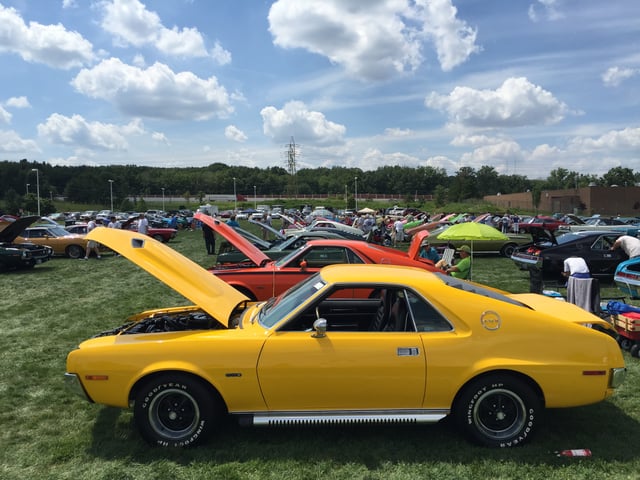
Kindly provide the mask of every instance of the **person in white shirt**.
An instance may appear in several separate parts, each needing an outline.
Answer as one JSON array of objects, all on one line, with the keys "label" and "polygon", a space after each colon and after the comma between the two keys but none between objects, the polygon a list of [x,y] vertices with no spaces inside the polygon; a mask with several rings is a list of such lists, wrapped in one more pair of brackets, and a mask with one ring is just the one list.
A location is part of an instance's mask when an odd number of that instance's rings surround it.
[{"label": "person in white shirt", "polygon": [[623,235],[616,240],[612,246],[610,250],[615,250],[616,248],[620,248],[627,254],[629,258],[634,258],[640,256],[640,239],[629,235]]},{"label": "person in white shirt", "polygon": [[570,276],[578,278],[589,278],[591,277],[589,269],[587,263],[582,257],[572,256],[564,260],[564,271],[561,273],[566,277]]},{"label": "person in white shirt", "polygon": [[148,233],[148,221],[145,215],[144,214],[140,214],[139,220],[137,225],[137,229],[138,233],[144,234],[147,235]]},{"label": "person in white shirt", "polygon": [[[86,247],[84,260],[88,260],[89,257],[92,251],[95,253],[97,259],[100,259],[101,257],[99,250],[99,244],[93,240],[89,240]],[[97,227],[96,221],[94,219],[90,219],[87,225],[87,233],[91,232],[91,231]]]}]

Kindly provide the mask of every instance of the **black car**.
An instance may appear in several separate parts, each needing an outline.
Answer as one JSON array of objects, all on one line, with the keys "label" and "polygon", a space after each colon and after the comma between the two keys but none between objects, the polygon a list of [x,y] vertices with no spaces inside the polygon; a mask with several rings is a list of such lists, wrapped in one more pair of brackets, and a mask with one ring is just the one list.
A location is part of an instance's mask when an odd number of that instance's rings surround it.
[{"label": "black car", "polygon": [[592,275],[597,278],[612,278],[618,264],[628,258],[622,249],[611,250],[611,247],[617,238],[625,233],[621,231],[600,231],[586,231],[570,232],[558,235],[548,232],[544,235],[534,235],[534,242],[517,248],[510,258],[522,269],[542,271],[543,280],[561,280],[564,267],[564,260],[571,256],[578,256],[584,258]]},{"label": "black car", "polygon": [[30,243],[13,243],[16,238],[31,224],[40,219],[40,216],[30,216],[16,219],[15,221],[0,223],[0,271],[31,268],[38,264],[48,261],[53,254],[52,247],[37,245]]}]

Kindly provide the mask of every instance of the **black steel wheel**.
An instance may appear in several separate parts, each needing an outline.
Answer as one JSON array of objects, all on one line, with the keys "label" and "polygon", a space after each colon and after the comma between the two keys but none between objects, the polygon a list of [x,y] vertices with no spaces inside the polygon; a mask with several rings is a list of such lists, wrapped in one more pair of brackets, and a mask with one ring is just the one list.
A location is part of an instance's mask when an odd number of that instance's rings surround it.
[{"label": "black steel wheel", "polygon": [[74,244],[73,245],[69,245],[66,249],[66,255],[71,258],[73,259],[77,259],[85,256],[85,250],[82,246]]},{"label": "black steel wheel", "polygon": [[134,417],[141,434],[150,444],[163,447],[183,447],[194,446],[206,440],[211,434],[222,415],[222,410],[219,398],[214,392],[200,381],[191,377],[177,373],[153,377],[141,385],[135,398]]},{"label": "black steel wheel", "polygon": [[510,258],[512,254],[513,254],[517,247],[517,245],[513,243],[504,244],[500,251],[501,255],[505,257]]},{"label": "black steel wheel", "polygon": [[456,402],[453,413],[457,423],[472,440],[485,446],[505,448],[517,446],[526,442],[534,431],[538,417],[541,413],[541,403],[534,391],[523,381],[515,377],[504,375],[491,375],[476,379],[464,388]]}]

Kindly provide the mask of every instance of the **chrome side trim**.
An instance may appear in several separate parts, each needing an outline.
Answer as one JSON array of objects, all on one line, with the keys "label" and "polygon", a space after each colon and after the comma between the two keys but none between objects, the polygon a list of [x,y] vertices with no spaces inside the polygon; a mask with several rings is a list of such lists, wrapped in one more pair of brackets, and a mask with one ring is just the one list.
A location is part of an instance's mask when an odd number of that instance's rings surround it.
[{"label": "chrome side trim", "polygon": [[267,425],[325,424],[360,423],[435,423],[441,420],[449,414],[449,410],[441,409],[417,409],[413,410],[387,410],[341,411],[313,411],[297,412],[293,411],[273,412],[245,412],[241,415],[251,415],[251,424],[260,426]]}]

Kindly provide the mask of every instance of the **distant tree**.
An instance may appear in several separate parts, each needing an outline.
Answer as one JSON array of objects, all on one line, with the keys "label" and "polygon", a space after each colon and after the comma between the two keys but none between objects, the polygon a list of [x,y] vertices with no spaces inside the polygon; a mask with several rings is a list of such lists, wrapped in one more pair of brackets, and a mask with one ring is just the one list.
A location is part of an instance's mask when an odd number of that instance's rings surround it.
[{"label": "distant tree", "polygon": [[17,193],[15,189],[9,188],[5,194],[4,199],[6,213],[13,214],[17,214],[23,206],[23,197]]},{"label": "distant tree", "polygon": [[476,175],[477,188],[477,192],[480,197],[487,195],[493,195],[499,192],[506,193],[502,187],[502,183],[497,172],[494,167],[488,166],[482,166],[478,171]]},{"label": "distant tree", "polygon": [[602,176],[605,186],[619,185],[617,186],[631,186],[635,185],[635,177],[632,169],[628,168],[620,167],[611,168],[607,173]]},{"label": "distant tree", "polygon": [[449,200],[457,202],[461,202],[473,198],[477,198],[477,179],[475,170],[470,167],[461,167],[456,174],[452,181],[449,193]]},{"label": "distant tree", "polygon": [[442,207],[448,203],[447,192],[447,188],[442,185],[437,185],[434,190],[434,201],[436,207]]}]

